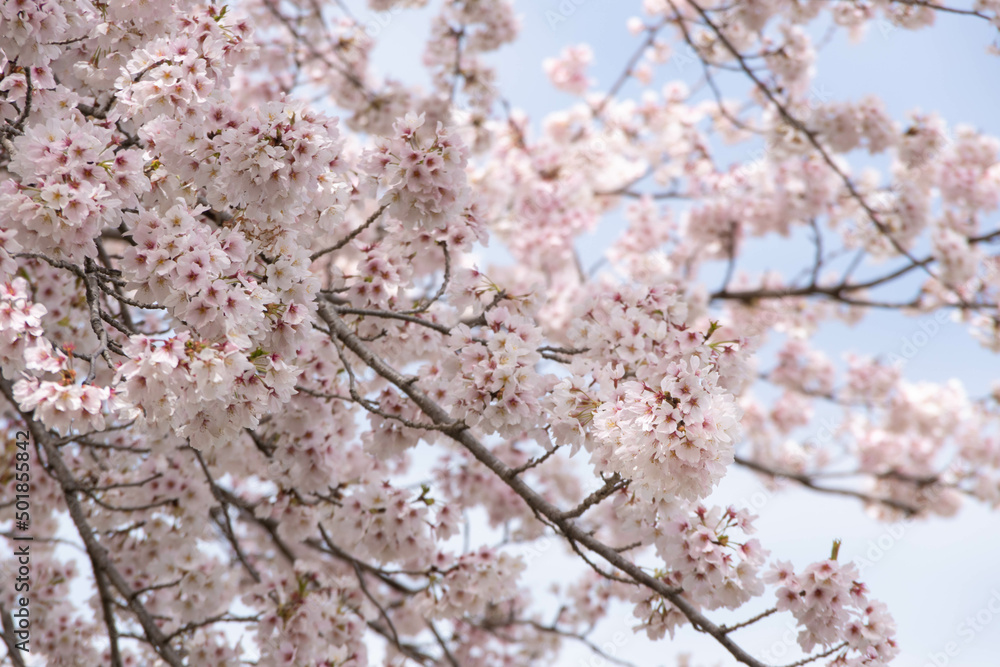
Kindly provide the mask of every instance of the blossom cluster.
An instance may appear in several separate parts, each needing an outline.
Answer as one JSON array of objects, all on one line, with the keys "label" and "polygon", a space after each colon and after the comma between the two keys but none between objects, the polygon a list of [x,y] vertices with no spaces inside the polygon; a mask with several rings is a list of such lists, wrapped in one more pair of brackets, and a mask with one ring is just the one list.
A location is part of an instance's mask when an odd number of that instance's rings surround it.
[{"label": "blossom cluster", "polygon": [[900,652],[895,640],[895,624],[882,602],[869,600],[867,587],[859,581],[857,568],[851,564],[843,564],[835,560],[825,560],[810,565],[798,574],[788,563],[779,562],[768,575],[769,580],[779,584],[777,609],[790,611],[802,627],[797,640],[804,651],[812,651],[816,645],[828,647],[844,640],[847,646],[845,652],[849,657],[833,664],[877,666],[888,664]]},{"label": "blossom cluster", "polygon": [[98,256],[94,240],[105,226],[116,227],[121,217],[120,208],[134,206],[138,197],[151,188],[149,182],[142,174],[143,162],[140,151],[133,149],[115,150],[114,129],[87,119],[77,112],[30,126],[27,131],[12,142],[16,151],[8,167],[21,180],[5,179],[0,185],[0,206],[7,217],[9,228],[16,230],[18,245],[31,252],[51,252],[55,256],[75,260]]},{"label": "blossom cluster", "polygon": [[671,568],[667,578],[685,591],[692,600],[710,609],[720,607],[735,609],[764,592],[763,582],[757,571],[763,566],[767,553],[757,539],[743,537],[754,532],[753,517],[748,511],[730,507],[723,509],[697,506],[690,516],[667,520],[655,542],[658,553]]},{"label": "blossom cluster", "polygon": [[[687,360],[673,362],[662,369],[663,377],[657,386],[635,381],[620,382],[621,398],[615,403],[604,403],[594,414],[595,429],[601,442],[593,456],[602,468],[634,480],[637,492],[649,499],[663,497],[693,500],[707,495],[732,461],[733,449],[739,426],[737,409],[731,397],[718,388],[718,375],[696,355]],[[611,377],[621,381],[620,370]]]},{"label": "blossom cluster", "polygon": [[125,414],[142,420],[159,433],[173,432],[180,436],[201,438],[206,445],[231,438],[242,429],[256,427],[263,412],[274,409],[290,398],[297,372],[276,354],[248,354],[232,342],[210,343],[193,337],[185,331],[162,342],[146,337],[134,337],[125,349],[130,358],[117,369],[118,397]]},{"label": "blossom cluster", "polygon": [[452,386],[449,396],[455,416],[481,428],[485,432],[511,435],[536,428],[541,414],[540,398],[548,381],[535,370],[540,358],[537,348],[541,340],[537,327],[526,317],[510,312],[505,306],[499,306],[486,313],[487,340],[483,341],[477,339],[468,327],[459,325],[452,331],[450,344],[456,355],[445,359],[444,377],[459,380],[459,387]]},{"label": "blossom cluster", "polygon": [[429,614],[437,618],[448,618],[482,614],[489,606],[496,605],[516,595],[517,591],[510,585],[524,568],[523,563],[517,558],[505,553],[497,553],[490,549],[483,548],[475,552],[462,555],[450,562],[447,557],[441,558],[444,573],[440,580],[433,583],[424,601]]},{"label": "blossom cluster", "polygon": [[55,349],[45,336],[41,318],[47,313],[46,305],[39,303],[35,303],[28,292],[29,286],[24,278],[18,277],[0,286],[0,364],[5,378],[12,379],[20,372],[26,369],[41,371],[58,372],[65,360],[65,355]]},{"label": "blossom cluster", "polygon": [[389,140],[379,140],[376,148],[363,155],[362,168],[388,190],[382,200],[389,208],[389,213],[408,224],[432,229],[445,226],[447,220],[461,214],[470,197],[465,172],[467,157],[465,147],[439,122],[432,139],[424,137],[420,130],[425,125],[425,115],[410,113],[393,125],[394,137]]},{"label": "blossom cluster", "polygon": [[322,577],[307,571],[297,570],[260,584],[256,590],[247,596],[247,601],[254,605],[267,605],[268,610],[256,628],[259,663],[271,667],[290,667],[303,664],[329,664],[357,667],[367,664],[367,649],[363,641],[366,613],[361,607],[366,601],[362,593],[345,578]]},{"label": "blossom cluster", "polygon": [[[568,333],[570,342],[594,358],[593,376],[598,385],[588,391],[564,380],[557,389],[557,414],[561,423],[592,422],[591,459],[599,473],[617,474],[634,482],[633,490],[645,499],[694,500],[706,496],[721,478],[731,460],[739,430],[739,410],[729,388],[738,386],[740,373],[732,375],[728,356],[739,357],[731,344],[712,346],[708,335],[688,327],[688,302],[673,290],[661,288],[611,290],[603,299],[591,301]],[[575,439],[573,427],[566,433]]]}]

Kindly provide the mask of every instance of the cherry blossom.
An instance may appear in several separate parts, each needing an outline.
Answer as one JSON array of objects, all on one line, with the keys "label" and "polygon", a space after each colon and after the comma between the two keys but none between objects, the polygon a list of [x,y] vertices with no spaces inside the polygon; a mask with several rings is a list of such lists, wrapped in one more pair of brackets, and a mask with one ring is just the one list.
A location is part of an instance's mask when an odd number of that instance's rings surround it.
[{"label": "cherry blossom", "polygon": [[[999,140],[963,122],[916,110],[902,114],[878,95],[828,95],[817,87],[826,47],[818,28],[863,41],[876,29],[921,30],[940,14],[1000,26],[1000,5],[977,1],[971,10],[924,2],[820,3],[643,0],[624,25],[634,50],[618,55],[605,44],[544,43],[537,73],[552,91],[545,110],[499,86],[531,17],[510,0],[170,1],[11,0],[0,4],[0,445],[4,459],[30,466],[30,482],[0,470],[0,542],[17,545],[16,499],[30,487],[33,650],[44,664],[362,667],[368,665],[557,665],[573,642],[605,659],[594,632],[615,620],[653,640],[699,630],[726,659],[754,667],[767,664],[738,630],[778,616],[795,625],[800,663],[878,667],[901,655],[905,612],[885,606],[835,545],[831,558],[796,567],[745,501],[730,496],[729,475],[856,505],[880,521],[955,516],[969,503],[1000,509],[1000,389],[923,377],[913,361],[945,327],[994,355],[1000,349]],[[886,316],[909,332],[896,348],[840,349],[839,331],[882,328]],[[426,28],[403,70],[379,67],[392,21]],[[588,20],[580,3],[565,2],[546,21]],[[4,585],[0,615],[20,604]],[[18,565],[0,554],[0,580]]]}]

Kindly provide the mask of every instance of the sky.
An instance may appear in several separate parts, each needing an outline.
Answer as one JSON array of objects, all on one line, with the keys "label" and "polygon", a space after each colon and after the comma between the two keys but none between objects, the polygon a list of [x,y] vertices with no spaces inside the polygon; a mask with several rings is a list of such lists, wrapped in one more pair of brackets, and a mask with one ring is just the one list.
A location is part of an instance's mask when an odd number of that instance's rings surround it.
[{"label": "sky", "polygon": [[[894,664],[903,667],[978,667],[997,664],[1000,638],[1000,514],[968,501],[956,518],[889,524],[871,519],[857,502],[790,489],[771,494],[752,475],[736,469],[726,478],[711,500],[749,506],[759,513],[758,536],[774,557],[790,560],[800,566],[827,556],[833,538],[842,538],[841,559],[857,559],[873,597],[886,602],[896,618],[902,653]],[[938,112],[953,127],[960,122],[999,135],[1000,59],[985,53],[997,33],[985,21],[939,14],[935,28],[912,33],[884,24],[871,27],[860,43],[852,44],[842,30],[819,54],[815,84],[817,94],[835,100],[880,95],[892,116],[902,121],[909,111]],[[519,40],[493,60],[499,71],[499,87],[513,106],[527,112],[537,127],[542,116],[574,104],[576,99],[552,89],[540,64],[566,46],[588,42],[596,52],[593,73],[599,90],[607,89],[639,42],[624,28],[627,17],[641,13],[639,1],[581,0],[540,0],[515,3],[524,25]],[[961,324],[945,323],[906,364],[906,379],[941,382],[960,377],[973,397],[985,393],[998,375],[997,357],[982,350]],[[695,665],[731,665],[735,661],[714,642],[685,627],[672,639],[654,643],[632,633],[630,611],[622,606],[592,637],[615,655],[643,666],[675,665],[678,653],[692,653]],[[815,344],[833,357],[850,350],[876,355],[899,354],[927,320],[880,312],[867,318],[859,329],[832,324],[814,338]],[[373,61],[381,70],[405,81],[426,80],[418,61],[426,33],[426,12],[406,13],[377,20],[378,44]],[[753,654],[779,666],[798,658],[785,618],[773,618],[740,632],[739,637]],[[565,569],[571,557],[557,546],[528,554],[532,562],[527,582],[543,588],[551,573]],[[614,216],[579,245],[587,267],[620,229],[621,219]],[[746,269],[785,268],[771,238],[748,248]],[[656,82],[678,79],[694,83],[700,75],[699,65],[680,61],[661,66]],[[595,667],[603,663],[581,648],[574,647],[556,664],[561,667]],[[485,257],[501,262],[505,254],[494,246]],[[622,90],[624,97],[637,93],[634,82]],[[714,615],[721,620],[738,620],[750,614],[738,616]]]}]

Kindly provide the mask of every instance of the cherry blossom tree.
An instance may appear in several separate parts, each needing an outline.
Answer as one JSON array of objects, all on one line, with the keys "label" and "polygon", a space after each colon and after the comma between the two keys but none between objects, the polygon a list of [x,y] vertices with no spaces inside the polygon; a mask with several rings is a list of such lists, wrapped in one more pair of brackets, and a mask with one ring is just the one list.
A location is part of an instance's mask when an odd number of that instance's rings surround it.
[{"label": "cherry blossom tree", "polygon": [[[520,18],[509,0],[242,0],[229,6],[170,1],[4,0],[0,5],[0,348],[2,423],[0,598],[7,664],[192,666],[551,665],[574,642],[605,655],[588,637],[613,608],[629,609],[634,630],[653,638],[703,632],[738,664],[765,666],[739,630],[776,614],[792,619],[805,665],[887,666],[899,652],[893,617],[831,540],[802,568],[753,537],[756,516],[737,501],[708,496],[734,467],[749,470],[766,482],[848,497],[884,520],[954,515],[965,501],[1000,507],[1000,392],[977,399],[958,383],[939,385],[906,376],[894,358],[858,355],[841,367],[812,340],[834,322],[865,328],[872,313],[888,310],[967,324],[971,341],[1000,352],[1000,256],[993,252],[1000,187],[999,140],[931,114],[892,118],[878,98],[820,101],[810,95],[820,25],[861,38],[873,24],[919,31],[945,13],[1000,25],[1000,5],[990,0],[959,7],[936,0],[643,0],[629,26],[635,41],[614,84],[600,89],[588,70],[596,54],[587,44],[569,48],[538,65],[573,104],[531,120],[496,85],[495,57],[516,46]],[[422,62],[429,77],[423,85],[376,74],[370,59],[377,35],[359,12],[374,10],[400,21],[415,9],[434,12]],[[553,539],[579,567],[552,574],[561,604],[553,616],[523,582],[530,548]],[[31,534],[31,654],[15,646],[14,537]],[[749,243],[779,235],[809,246],[799,265],[756,274],[742,267]],[[622,221],[601,265],[587,269],[577,253],[580,237],[615,215]],[[651,84],[680,52],[702,68],[699,86]],[[823,442],[801,442],[819,409],[837,413],[837,425]],[[15,524],[15,497],[28,492],[31,525]],[[733,164],[719,156],[731,145],[764,150]],[[741,80],[745,96],[726,96],[719,77]],[[485,246],[505,249],[509,261],[482,253]]]}]

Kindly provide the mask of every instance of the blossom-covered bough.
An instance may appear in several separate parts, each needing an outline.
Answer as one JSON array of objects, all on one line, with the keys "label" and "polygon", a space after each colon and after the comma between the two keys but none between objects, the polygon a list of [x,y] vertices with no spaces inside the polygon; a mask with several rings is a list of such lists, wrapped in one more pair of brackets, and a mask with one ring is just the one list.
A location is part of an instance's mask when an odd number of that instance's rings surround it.
[{"label": "blossom-covered bough", "polygon": [[[810,341],[826,322],[862,323],[873,310],[919,314],[936,327],[961,320],[987,349],[1000,352],[1000,257],[989,252],[1000,231],[988,221],[1000,202],[999,141],[927,114],[894,121],[878,99],[817,102],[810,93],[817,25],[859,34],[872,23],[910,30],[931,26],[941,11],[998,24],[998,5],[980,0],[971,9],[915,0],[869,2],[644,0],[629,25],[638,42],[618,80],[601,93],[587,74],[592,50],[575,46],[543,64],[552,84],[579,101],[533,123],[497,90],[490,54],[516,40],[520,21],[510,0],[336,0],[246,0],[227,6],[174,1],[6,0],[0,6],[0,350],[3,438],[0,509],[5,544],[14,545],[17,431],[29,432],[31,531],[32,651],[48,665],[296,666],[555,664],[565,641],[581,642],[606,660],[619,661],[588,638],[613,607],[628,607],[638,630],[655,639],[679,630],[707,633],[740,664],[769,665],[738,631],[778,613],[796,622],[803,664],[888,665],[898,651],[892,617],[835,549],[818,549],[815,563],[796,569],[753,538],[755,516],[740,506],[715,507],[706,498],[734,465],[821,493],[851,496],[885,519],[954,514],[964,497],[1000,506],[999,397],[972,398],[958,382],[940,386],[906,377],[893,359],[853,356],[843,371]],[[424,57],[430,89],[374,74],[369,9],[398,15],[428,5],[433,16]],[[559,612],[548,616],[522,579],[532,549],[555,537],[581,566],[558,579]],[[739,268],[747,243],[775,232],[813,248],[803,266],[758,275]],[[14,635],[13,548],[4,549],[0,600],[7,664],[26,665]],[[617,215],[624,221],[600,266],[587,271],[578,256],[579,237]],[[679,49],[701,63],[701,86],[648,87]],[[823,441],[796,445],[819,412],[840,415]],[[752,92],[745,103],[725,98],[717,78],[741,76]],[[726,142],[764,153],[731,167],[716,155]],[[477,244],[503,245],[513,261],[484,267]],[[861,150],[889,168],[859,168]],[[768,340],[779,349],[772,364],[761,350]],[[705,284],[721,265],[722,285]]]}]

